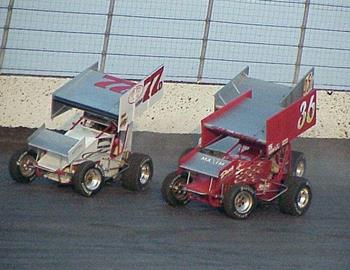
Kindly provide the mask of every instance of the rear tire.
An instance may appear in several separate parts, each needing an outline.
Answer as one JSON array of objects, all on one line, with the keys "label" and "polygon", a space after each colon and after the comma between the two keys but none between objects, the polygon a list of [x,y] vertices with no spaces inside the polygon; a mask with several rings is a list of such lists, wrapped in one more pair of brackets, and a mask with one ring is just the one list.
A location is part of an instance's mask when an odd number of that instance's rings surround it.
[{"label": "rear tire", "polygon": [[163,199],[170,205],[175,207],[176,206],[183,206],[189,203],[190,199],[188,193],[183,191],[181,186],[187,183],[187,178],[181,175],[176,174],[176,172],[172,172],[165,178],[162,184],[161,191]]},{"label": "rear tire", "polygon": [[102,186],[104,181],[104,177],[102,172],[101,171],[96,165],[94,162],[90,161],[86,161],[79,165],[73,177],[73,182],[75,191],[86,197],[89,197],[96,193],[100,190]]},{"label": "rear tire", "polygon": [[303,153],[295,151],[292,151],[292,158],[291,171],[291,175],[293,176],[302,177],[305,175],[306,169],[306,160]]},{"label": "rear tire", "polygon": [[128,159],[128,163],[129,167],[123,174],[121,178],[122,184],[126,189],[133,191],[143,191],[148,189],[152,180],[153,172],[153,164],[152,160],[148,155],[137,153],[132,153]]},{"label": "rear tire", "polygon": [[22,183],[30,183],[35,177],[35,169],[32,165],[36,163],[36,156],[37,156],[35,152],[25,149],[21,149],[13,154],[10,159],[9,166],[9,172],[12,179],[17,182]]},{"label": "rear tire", "polygon": [[239,184],[233,186],[225,193],[223,203],[226,214],[230,217],[236,219],[246,219],[251,213],[254,209],[257,201],[254,190],[250,186],[246,185]]},{"label": "rear tire", "polygon": [[295,216],[300,216],[304,214],[308,209],[311,203],[312,198],[312,194],[310,185],[307,179],[301,177],[292,177],[288,177],[283,184],[287,186],[288,190],[280,196],[279,201],[279,208],[282,213],[289,214]]}]

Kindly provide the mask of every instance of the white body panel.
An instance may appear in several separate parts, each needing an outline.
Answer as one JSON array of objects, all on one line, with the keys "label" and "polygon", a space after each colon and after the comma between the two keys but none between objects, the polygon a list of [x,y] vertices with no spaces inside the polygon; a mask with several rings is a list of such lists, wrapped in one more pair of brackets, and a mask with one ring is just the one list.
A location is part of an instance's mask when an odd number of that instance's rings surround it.
[{"label": "white body panel", "polygon": [[[78,124],[72,129],[66,132],[64,136],[76,139],[78,142],[68,151],[69,155],[65,156],[54,153],[48,151],[39,158],[37,165],[44,170],[50,172],[55,172],[58,170],[62,170],[66,167],[73,164],[73,165],[78,164],[84,161],[89,160],[96,162],[99,161],[101,167],[105,173],[105,176],[111,177],[119,171],[119,169],[123,164],[121,155],[111,158],[110,153],[112,146],[114,135],[106,133],[101,134],[101,131]],[[52,174],[45,174],[49,178],[58,181],[58,177]],[[40,145],[36,147],[40,149]]]},{"label": "white body panel", "polygon": [[135,117],[139,116],[162,97],[163,93],[163,76],[164,66],[161,66],[158,68],[148,76],[134,86],[123,95],[120,97],[119,110],[118,131],[125,131],[130,124],[134,121]]},{"label": "white body panel", "polygon": [[45,129],[44,125],[28,138],[28,144],[30,148],[35,149],[38,153],[37,163],[35,165],[43,175],[43,176],[62,183],[69,183],[79,164],[86,161],[94,161],[106,177],[115,177],[121,169],[126,169],[126,160],[131,151],[133,122],[135,117],[140,115],[163,96],[163,83],[162,79],[164,66],[160,67],[144,79],[138,83],[125,80],[97,71],[97,65],[93,65],[53,93],[52,118],[72,108],[77,108],[83,110],[84,114],[74,126],[64,134]]}]

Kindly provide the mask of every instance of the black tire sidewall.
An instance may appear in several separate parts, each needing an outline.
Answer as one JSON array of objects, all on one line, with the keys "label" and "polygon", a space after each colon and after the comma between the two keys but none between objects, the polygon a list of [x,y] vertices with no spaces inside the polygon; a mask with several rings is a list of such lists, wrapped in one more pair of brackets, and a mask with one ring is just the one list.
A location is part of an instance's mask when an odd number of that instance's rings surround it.
[{"label": "black tire sidewall", "polygon": [[[150,157],[146,156],[145,156],[140,163],[139,168],[138,174],[137,181],[138,190],[143,191],[147,189],[150,185],[152,180],[153,174],[153,163]],[[141,168],[148,163],[150,170],[150,174],[148,179],[146,183],[142,184],[140,181],[141,177]]]},{"label": "black tire sidewall", "polygon": [[178,204],[178,202],[174,196],[172,191],[171,188],[172,184],[176,178],[177,177],[176,172],[172,172],[166,176],[162,183],[161,189],[161,193],[163,198],[169,205],[173,206],[177,206]]},{"label": "black tire sidewall", "polygon": [[[121,177],[122,186],[129,190],[138,192],[147,190],[149,187],[152,181],[153,173],[153,162],[150,156],[144,154],[138,153],[132,153],[129,158],[128,160],[128,164],[129,168],[123,173]],[[150,174],[148,179],[146,183],[142,184],[140,181],[141,174],[141,170],[142,166],[147,163],[148,163],[150,168]]]},{"label": "black tire sidewall", "polygon": [[[248,218],[248,217],[254,209],[257,203],[256,197],[253,188],[247,185],[238,184],[233,186],[225,193],[224,197],[224,201],[223,203],[226,214],[231,217],[237,219],[244,219]],[[234,203],[236,197],[239,193],[244,191],[247,192],[251,197],[252,201],[253,200],[251,208],[245,213],[241,213],[235,208]]]},{"label": "black tire sidewall", "polygon": [[[312,198],[312,191],[311,186],[308,180],[302,177],[291,176],[287,178],[284,182],[288,189],[285,193],[280,196],[279,201],[279,208],[282,213],[289,214],[295,216],[300,216],[304,214],[309,208],[311,204]],[[297,201],[299,193],[305,186],[308,190],[309,194],[309,198],[308,203],[304,208],[298,208]]]},{"label": "black tire sidewall", "polygon": [[[101,169],[94,162],[90,161],[86,161],[86,162],[81,163],[78,167],[73,177],[73,182],[75,190],[77,191],[84,196],[89,197],[95,194],[101,189],[104,182],[104,176]],[[86,173],[91,169],[95,169],[100,173],[101,177],[101,182],[99,186],[94,190],[92,191],[86,188],[85,183],[84,185],[84,180]]]},{"label": "black tire sidewall", "polygon": [[30,183],[36,176],[35,172],[29,177],[24,176],[21,172],[18,164],[17,164],[24,156],[29,155],[36,159],[36,153],[27,149],[23,149],[16,151],[11,157],[9,163],[9,171],[11,178],[15,181],[19,183]]},{"label": "black tire sidewall", "polygon": [[[296,215],[300,216],[304,214],[308,209],[310,206],[312,198],[312,194],[310,185],[309,185],[308,181],[302,181],[298,183],[295,189],[294,200],[294,210]],[[308,203],[305,207],[301,208],[300,209],[297,203],[298,196],[300,192],[303,188],[307,188],[309,194]]]},{"label": "black tire sidewall", "polygon": [[171,187],[177,180],[182,179],[183,179],[183,176],[182,175],[178,175],[176,172],[172,172],[164,179],[162,184],[161,191],[163,199],[170,205],[173,206],[183,206],[189,203],[190,201],[190,199],[189,198],[185,200],[178,200],[173,193]]}]

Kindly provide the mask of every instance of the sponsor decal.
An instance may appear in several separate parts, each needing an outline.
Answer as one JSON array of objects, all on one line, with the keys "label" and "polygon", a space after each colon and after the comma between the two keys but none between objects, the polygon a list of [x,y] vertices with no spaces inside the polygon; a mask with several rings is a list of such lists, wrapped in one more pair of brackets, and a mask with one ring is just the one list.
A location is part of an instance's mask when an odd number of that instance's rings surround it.
[{"label": "sponsor decal", "polygon": [[221,172],[219,177],[221,178],[219,179],[223,179],[233,174],[234,172],[234,165],[231,166],[231,167]]},{"label": "sponsor decal", "polygon": [[243,145],[241,151],[242,152],[244,152],[250,150],[250,147],[246,145]]},{"label": "sponsor decal", "polygon": [[279,148],[280,150],[280,143],[278,143],[275,145],[273,145],[272,143],[268,145],[268,154],[270,154],[278,150]]},{"label": "sponsor decal", "polygon": [[129,94],[128,99],[129,104],[133,104],[141,100],[142,95],[144,90],[144,87],[141,85],[136,85],[135,87],[131,89]]},{"label": "sponsor decal", "polygon": [[270,190],[270,188],[271,184],[266,182],[259,184],[258,188],[256,189],[263,192],[264,193]]},{"label": "sponsor decal", "polygon": [[288,140],[290,139],[286,138],[284,139],[283,139],[282,143],[272,144],[274,143],[269,144],[268,147],[268,155],[269,155],[275,152],[281,148],[281,146],[287,145],[286,144],[290,141]]},{"label": "sponsor decal", "polygon": [[303,92],[303,96],[305,96],[312,90],[313,82],[313,74],[311,73],[309,73],[305,79],[304,83]]},{"label": "sponsor decal", "polygon": [[204,156],[200,158],[202,159],[201,160],[212,164],[218,166],[223,166],[226,164],[220,160],[215,159],[208,157]]}]

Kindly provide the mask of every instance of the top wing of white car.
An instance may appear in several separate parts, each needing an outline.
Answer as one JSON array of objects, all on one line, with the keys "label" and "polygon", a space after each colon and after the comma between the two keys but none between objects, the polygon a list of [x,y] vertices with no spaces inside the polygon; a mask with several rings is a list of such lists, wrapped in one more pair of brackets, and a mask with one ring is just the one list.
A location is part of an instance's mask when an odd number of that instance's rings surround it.
[{"label": "top wing of white car", "polygon": [[119,120],[119,128],[125,128],[137,116],[144,112],[149,107],[159,100],[163,92],[162,89],[163,84],[162,77],[165,66],[161,66],[144,79],[138,83],[120,78],[98,71],[98,63],[95,63],[70,81],[54,92],[52,96],[52,110],[51,117],[53,118],[72,108],[77,108],[110,119]]}]

